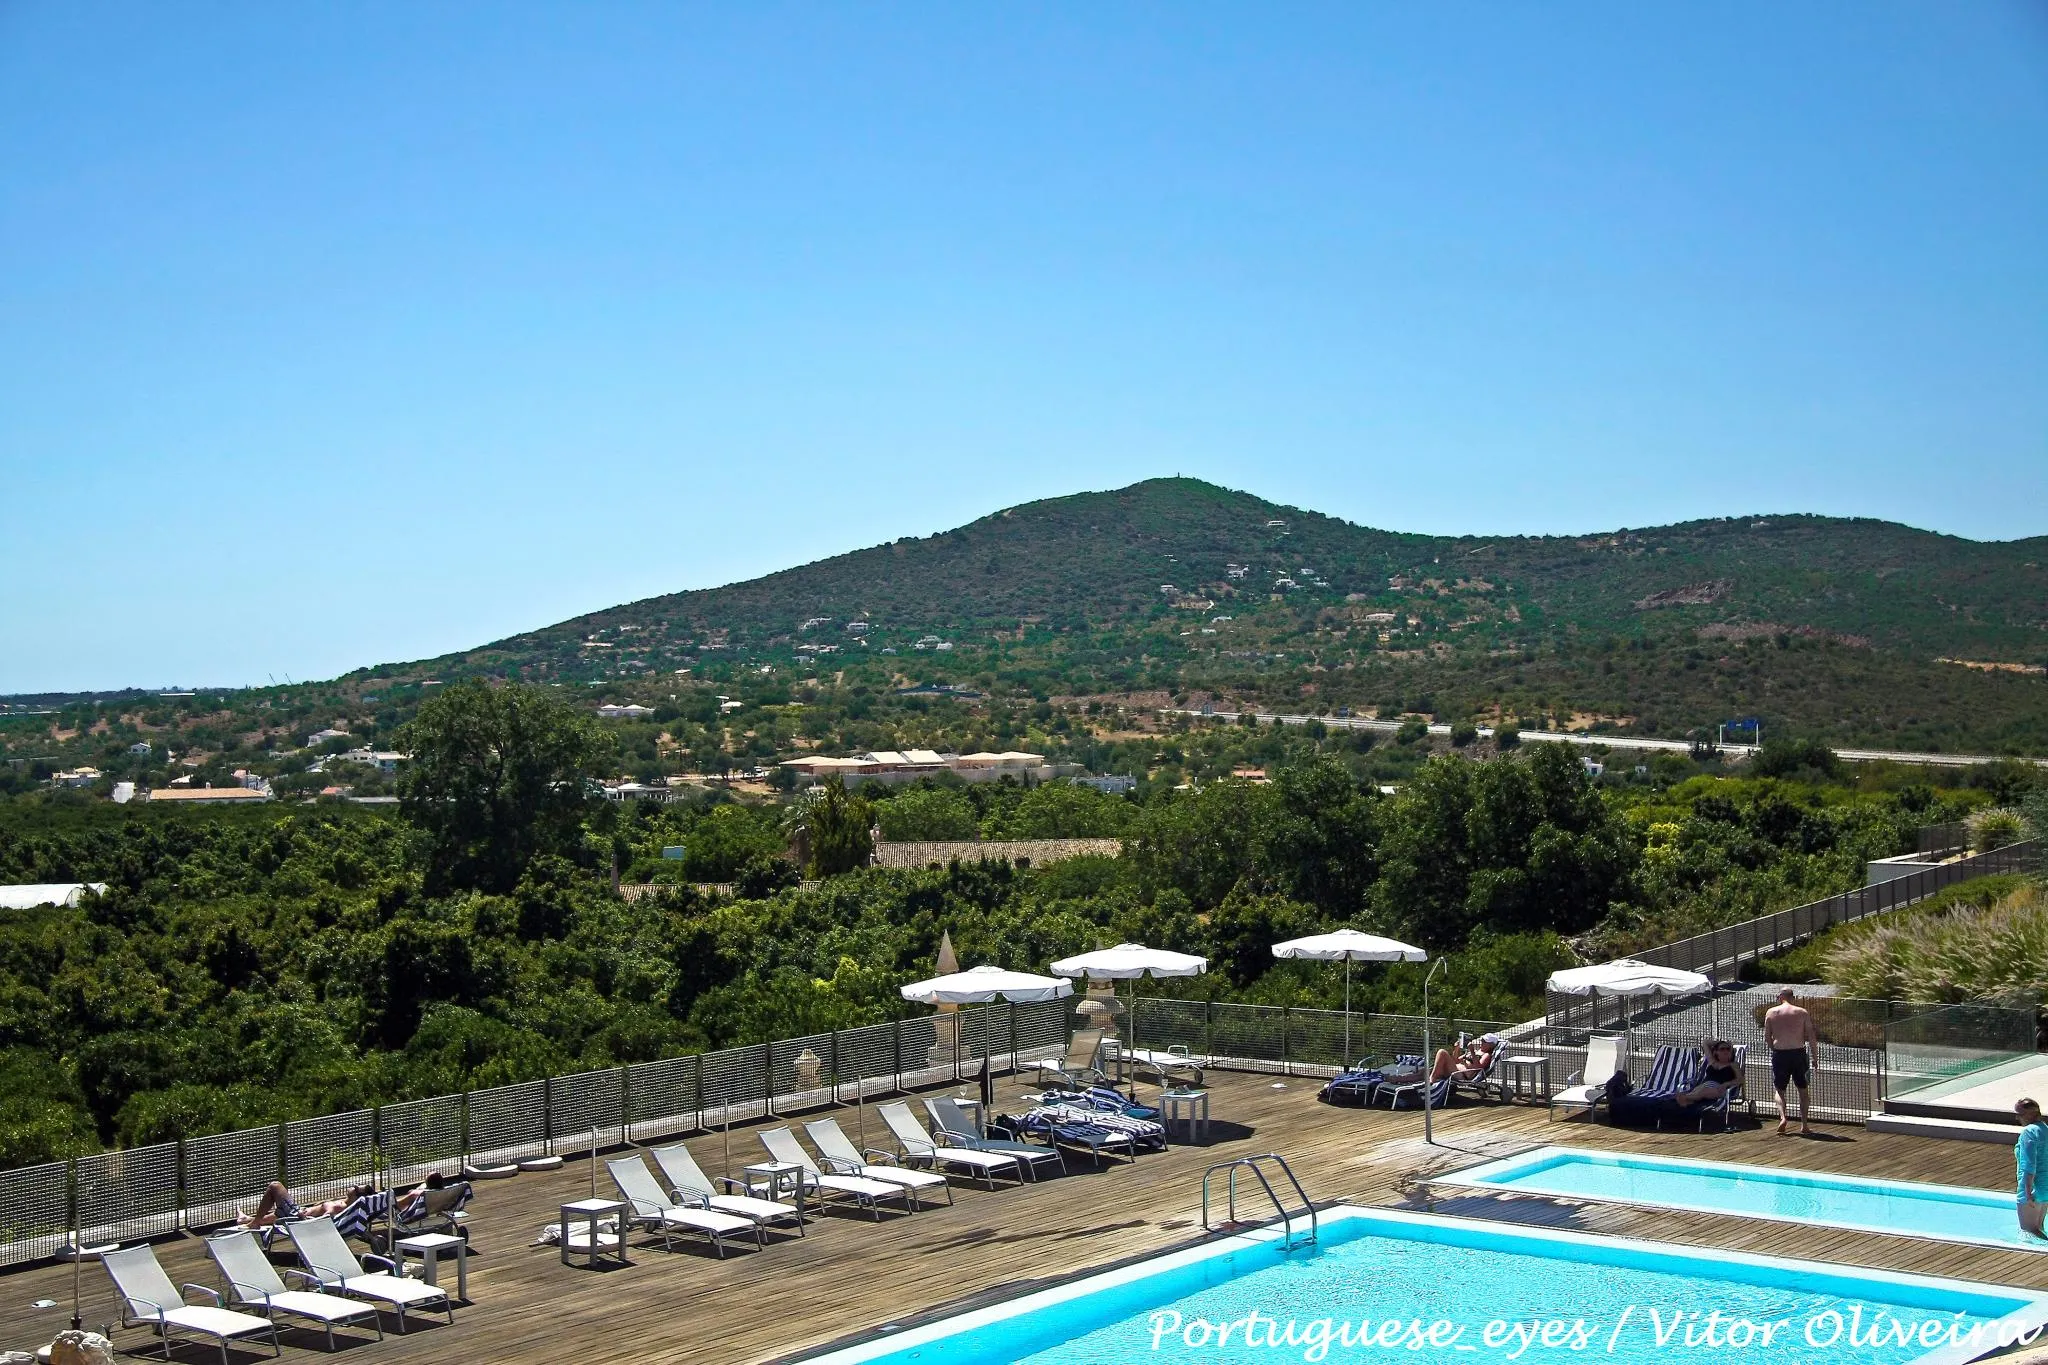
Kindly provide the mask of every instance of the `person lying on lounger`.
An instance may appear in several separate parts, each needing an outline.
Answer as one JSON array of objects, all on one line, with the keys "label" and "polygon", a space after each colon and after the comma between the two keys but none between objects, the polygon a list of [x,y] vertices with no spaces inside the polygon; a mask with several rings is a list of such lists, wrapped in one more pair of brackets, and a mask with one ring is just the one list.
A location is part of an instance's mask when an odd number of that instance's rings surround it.
[{"label": "person lying on lounger", "polygon": [[296,1219],[334,1215],[343,1212],[352,1202],[373,1192],[370,1185],[355,1186],[339,1197],[306,1205],[295,1203],[282,1182],[272,1181],[267,1186],[254,1210],[237,1210],[237,1225],[248,1228],[261,1228]]}]

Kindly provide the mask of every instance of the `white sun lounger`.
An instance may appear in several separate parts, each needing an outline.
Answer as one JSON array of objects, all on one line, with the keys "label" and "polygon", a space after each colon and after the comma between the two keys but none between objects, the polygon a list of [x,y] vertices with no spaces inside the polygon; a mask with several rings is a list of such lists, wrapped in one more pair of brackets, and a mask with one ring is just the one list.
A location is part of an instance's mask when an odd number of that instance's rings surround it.
[{"label": "white sun lounger", "polygon": [[[688,1148],[679,1143],[672,1146],[652,1149],[651,1153],[664,1181],[681,1201],[696,1200],[711,1209],[751,1219],[760,1224],[793,1223],[801,1237],[804,1232],[804,1220],[799,1209],[792,1204],[745,1194],[719,1194]],[[746,1182],[729,1177],[719,1178],[728,1189],[747,1190]]]},{"label": "white sun lounger", "polygon": [[1062,1173],[1067,1170],[1064,1153],[1055,1147],[1018,1141],[987,1138],[950,1097],[926,1098],[925,1105],[939,1131],[975,1150],[1011,1155],[1024,1162],[1035,1181],[1035,1168],[1040,1162],[1056,1164]]},{"label": "white sun lounger", "polygon": [[[171,1359],[171,1340],[174,1334],[214,1339],[220,1347],[223,1365],[228,1362],[227,1342],[245,1337],[268,1336],[274,1355],[281,1354],[274,1323],[270,1319],[224,1308],[218,1291],[198,1285],[175,1286],[157,1260],[153,1248],[146,1245],[103,1252],[100,1258],[113,1281],[122,1303],[122,1325],[150,1325],[160,1334],[166,1359]],[[190,1290],[213,1298],[213,1306],[187,1304],[184,1293]]]},{"label": "white sun lounger", "polygon": [[864,1208],[878,1221],[881,1216],[880,1203],[886,1200],[901,1200],[908,1210],[917,1207],[911,1191],[902,1185],[860,1176],[828,1174],[821,1170],[799,1143],[791,1129],[781,1127],[759,1131],[757,1135],[773,1161],[797,1166],[802,1170],[806,1188],[851,1199]]},{"label": "white sun lounger", "polygon": [[910,1192],[913,1207],[920,1207],[923,1193],[943,1190],[948,1204],[953,1202],[949,1182],[944,1174],[926,1170],[915,1170],[885,1162],[870,1162],[868,1156],[883,1156],[880,1152],[863,1154],[844,1133],[835,1119],[830,1117],[805,1124],[807,1133],[828,1167],[836,1174],[861,1176],[903,1186]]},{"label": "white sun lounger", "polygon": [[400,1333],[406,1332],[406,1312],[411,1306],[444,1310],[451,1324],[454,1320],[454,1300],[438,1287],[398,1274],[396,1262],[373,1254],[363,1259],[389,1267],[391,1273],[370,1272],[352,1252],[331,1218],[323,1217],[285,1223],[286,1232],[311,1276],[324,1290],[334,1291],[394,1308]]},{"label": "white sun lounger", "polygon": [[727,1235],[751,1233],[758,1246],[765,1247],[760,1224],[752,1219],[682,1202],[666,1193],[638,1155],[606,1162],[611,1178],[631,1208],[630,1220],[633,1225],[652,1228],[660,1233],[665,1248],[671,1248],[674,1232],[695,1232],[709,1239],[721,1260],[725,1254],[724,1239]]},{"label": "white sun lounger", "polygon": [[980,1176],[989,1188],[994,1188],[993,1176],[998,1173],[1018,1179],[1029,1178],[1032,1165],[1011,1154],[940,1143],[919,1124],[906,1103],[893,1102],[879,1106],[877,1110],[901,1148],[905,1164],[924,1162],[949,1166]]},{"label": "white sun lounger", "polygon": [[235,1230],[205,1240],[205,1246],[226,1284],[228,1300],[238,1307],[247,1307],[273,1319],[281,1314],[306,1320],[324,1328],[330,1353],[336,1349],[334,1329],[337,1324],[352,1324],[366,1319],[380,1340],[383,1336],[380,1311],[374,1304],[314,1289],[290,1289],[286,1277],[317,1286],[317,1281],[306,1272],[289,1268],[282,1272],[270,1261],[257,1237],[248,1230]]},{"label": "white sun lounger", "polygon": [[1595,1035],[1588,1038],[1585,1067],[1578,1078],[1579,1083],[1557,1092],[1550,1097],[1549,1105],[1553,1113],[1557,1106],[1591,1111],[1604,1100],[1607,1081],[1620,1069],[1622,1038],[1612,1035]]}]

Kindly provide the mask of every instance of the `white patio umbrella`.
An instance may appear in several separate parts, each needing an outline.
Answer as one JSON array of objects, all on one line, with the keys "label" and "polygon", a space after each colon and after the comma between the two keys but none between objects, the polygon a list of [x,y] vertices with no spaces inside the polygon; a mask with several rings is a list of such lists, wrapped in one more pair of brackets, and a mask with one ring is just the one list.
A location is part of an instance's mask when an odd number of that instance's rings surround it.
[{"label": "white patio umbrella", "polygon": [[[1112,948],[1094,950],[1052,963],[1050,970],[1063,977],[1084,977],[1094,980],[1134,980],[1144,977],[1188,977],[1203,974],[1207,966],[1206,959],[1198,956],[1151,948],[1138,944],[1125,943]],[[1132,1040],[1134,1048],[1137,1040],[1136,1014],[1132,1011]]]},{"label": "white patio umbrella", "polygon": [[1424,949],[1398,941],[1350,929],[1339,930],[1295,939],[1271,945],[1275,958],[1326,961],[1342,960],[1345,964],[1345,1006],[1344,1067],[1351,1065],[1350,1035],[1350,1013],[1351,964],[1360,961],[1400,961],[1421,962],[1429,959]]},{"label": "white patio umbrella", "polygon": [[971,1004],[991,1002],[999,998],[1021,1003],[1047,1001],[1071,996],[1073,987],[1070,980],[1015,971],[985,963],[972,969],[902,986],[899,991],[904,999],[923,1004]]},{"label": "white patio umbrella", "polygon": [[1051,971],[1062,977],[1116,980],[1125,980],[1146,977],[1187,977],[1206,972],[1206,959],[1197,956],[1150,948],[1143,945],[1126,943],[1115,947],[1083,953],[1051,964]]},{"label": "white patio umbrella", "polygon": [[1601,996],[1629,998],[1654,997],[1674,998],[1713,991],[1715,983],[1703,974],[1625,958],[1588,966],[1561,970],[1552,974],[1547,982],[1548,989],[1566,994],[1587,996],[1596,999]]}]

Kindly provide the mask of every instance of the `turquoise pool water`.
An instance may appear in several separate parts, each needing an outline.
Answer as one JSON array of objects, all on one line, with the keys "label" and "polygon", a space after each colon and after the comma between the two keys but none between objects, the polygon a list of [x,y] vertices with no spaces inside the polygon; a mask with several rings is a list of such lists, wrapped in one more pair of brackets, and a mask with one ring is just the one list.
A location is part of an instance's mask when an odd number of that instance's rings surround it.
[{"label": "turquoise pool water", "polygon": [[1764,1218],[1991,1245],[2048,1248],[2048,1244],[2019,1231],[2012,1193],[1563,1148],[1547,1148],[1459,1173],[1452,1182],[1536,1193],[1594,1198],[1688,1210],[1737,1213]]},{"label": "turquoise pool water", "polygon": [[818,1365],[1118,1365],[1149,1360],[1197,1365],[1376,1360],[1506,1362],[1546,1365],[1598,1359],[1617,1365],[1647,1365],[1673,1355],[1791,1365],[1850,1360],[1875,1365],[1952,1365],[1975,1358],[2048,1318],[2048,1297],[2013,1289],[1380,1210],[1349,1209],[1325,1216],[1320,1243],[1283,1253],[1276,1241],[1215,1243],[835,1353]]}]

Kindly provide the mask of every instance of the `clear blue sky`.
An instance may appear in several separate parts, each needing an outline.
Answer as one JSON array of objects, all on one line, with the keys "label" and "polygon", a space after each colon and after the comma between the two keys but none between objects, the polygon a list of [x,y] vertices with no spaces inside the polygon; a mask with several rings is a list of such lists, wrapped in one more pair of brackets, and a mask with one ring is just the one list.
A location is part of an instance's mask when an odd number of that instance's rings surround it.
[{"label": "clear blue sky", "polygon": [[1180,471],[1381,527],[1448,532],[1573,531],[1769,509],[1883,516],[1985,539],[2048,533],[2048,7],[2038,4],[1160,6],[0,3],[0,691],[307,678],[451,650],[641,595],[726,582],[904,534],[926,534],[1016,502]]}]

